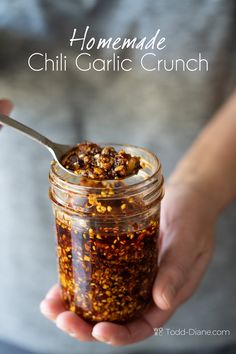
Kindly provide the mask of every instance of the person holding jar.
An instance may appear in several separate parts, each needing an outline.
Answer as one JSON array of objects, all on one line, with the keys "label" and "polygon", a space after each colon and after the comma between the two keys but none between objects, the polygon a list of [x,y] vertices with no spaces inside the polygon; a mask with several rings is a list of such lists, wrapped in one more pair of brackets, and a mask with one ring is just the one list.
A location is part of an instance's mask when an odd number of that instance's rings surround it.
[{"label": "person holding jar", "polygon": [[120,325],[112,323],[104,322],[92,326],[73,313],[65,310],[58,285],[54,286],[49,292],[41,304],[41,312],[50,320],[54,320],[59,328],[81,341],[92,341],[96,340],[116,346],[120,346],[134,343],[143,340],[149,336],[153,335],[154,328],[162,327],[178,308],[182,304],[189,299],[197,288],[207,268],[212,256],[214,248],[214,230],[217,219],[224,208],[236,198],[236,155],[229,152],[236,151],[236,91],[219,110],[204,129],[183,158],[167,181],[165,195],[162,206],[161,223],[161,247],[159,261],[159,270],[153,288],[153,305],[142,317],[126,325]]},{"label": "person holding jar", "polygon": [[[41,312],[50,320],[55,321],[58,327],[80,341],[99,341],[116,346],[131,344],[142,340],[153,334],[153,329],[162,327],[178,308],[182,304],[193,294],[202,278],[212,256],[214,245],[214,230],[217,219],[220,213],[236,196],[235,182],[236,178],[236,166],[235,155],[228,152],[236,150],[235,136],[236,128],[236,93],[234,93],[215,115],[180,162],[166,184],[166,193],[162,207],[161,232],[161,248],[159,262],[159,271],[153,287],[153,305],[142,317],[131,323],[124,325],[103,322],[92,326],[73,313],[65,310],[58,284],[50,290],[41,304]],[[0,111],[4,114],[9,114],[12,108],[11,101],[1,99],[0,104]],[[220,158],[221,164],[217,163]],[[220,190],[221,194],[215,193]]]},{"label": "person holding jar", "polygon": [[[236,79],[235,22],[235,1],[159,0],[120,1],[70,0],[65,2],[36,0],[26,3],[22,0],[9,1],[1,0],[0,10],[0,97],[9,97],[15,105],[13,117],[33,127],[56,141],[74,144],[84,140],[127,143],[148,148],[160,157],[166,179],[166,188],[161,210],[161,245],[159,261],[160,269],[153,288],[153,306],[144,317],[126,326],[102,323],[92,327],[71,312],[65,311],[56,285],[40,306],[47,319],[39,314],[39,304],[47,289],[57,280],[51,208],[47,198],[48,187],[47,174],[50,157],[35,144],[6,129],[1,129],[0,136],[1,173],[0,178],[0,241],[1,245],[0,272],[1,289],[0,298],[0,353],[88,354],[165,353],[201,352],[212,353],[235,353],[236,334],[235,291],[235,231],[236,225],[235,182],[235,93]],[[159,27],[168,44],[163,55],[167,60],[197,57],[199,52],[209,61],[209,71],[145,72],[136,68],[129,73],[115,72],[81,72],[69,64],[66,72],[34,72],[27,67],[27,57],[34,51],[47,52],[53,59],[61,52],[65,53],[70,63],[79,54],[76,45],[69,49],[69,39],[75,27],[81,36],[89,24],[92,36],[98,38],[151,37]],[[229,330],[231,335],[173,336],[152,330],[162,326],[175,330],[179,329]],[[134,64],[140,60],[140,52],[124,51],[121,57],[131,57]],[[91,56],[110,58],[110,51],[94,51]],[[10,104],[5,101],[0,104],[4,112],[9,113]],[[58,330],[54,322],[67,333]]]}]

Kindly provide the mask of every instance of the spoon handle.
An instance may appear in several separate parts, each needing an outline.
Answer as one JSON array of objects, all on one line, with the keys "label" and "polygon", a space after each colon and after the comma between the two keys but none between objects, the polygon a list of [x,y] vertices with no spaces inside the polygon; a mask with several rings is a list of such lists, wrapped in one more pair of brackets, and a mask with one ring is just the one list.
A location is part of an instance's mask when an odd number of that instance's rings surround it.
[{"label": "spoon handle", "polygon": [[54,147],[54,143],[50,140],[36,131],[25,125],[5,115],[1,114],[0,115],[0,123],[1,123],[10,127],[26,135],[32,139],[36,141],[49,148],[50,149]]}]

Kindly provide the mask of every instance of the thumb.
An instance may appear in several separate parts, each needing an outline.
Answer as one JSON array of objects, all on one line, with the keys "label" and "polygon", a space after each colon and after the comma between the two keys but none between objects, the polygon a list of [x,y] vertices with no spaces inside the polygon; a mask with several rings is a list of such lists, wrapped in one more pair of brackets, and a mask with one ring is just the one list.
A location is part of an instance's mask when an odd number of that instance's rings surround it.
[{"label": "thumb", "polygon": [[[7,115],[10,113],[13,107],[13,105],[11,101],[6,99],[0,99],[0,113]],[[1,125],[0,123],[0,130],[2,126]]]},{"label": "thumb", "polygon": [[[160,309],[165,310],[173,309],[176,304],[176,299],[179,292],[182,288],[186,282],[188,278],[188,274],[192,264],[190,263],[189,256],[182,249],[178,250],[177,244],[176,246],[166,252],[165,253],[162,258],[156,280],[155,281],[153,289],[153,299],[156,304]],[[178,256],[178,251],[182,254]]]},{"label": "thumb", "polygon": [[0,99],[0,111],[3,115],[4,114],[8,115],[12,109],[13,107],[13,105],[11,101],[6,99]]}]

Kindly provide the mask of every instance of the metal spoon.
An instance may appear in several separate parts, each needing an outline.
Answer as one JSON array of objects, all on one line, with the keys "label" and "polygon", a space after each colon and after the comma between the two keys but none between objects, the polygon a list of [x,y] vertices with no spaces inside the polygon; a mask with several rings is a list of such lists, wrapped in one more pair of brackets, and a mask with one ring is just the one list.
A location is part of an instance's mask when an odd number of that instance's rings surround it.
[{"label": "metal spoon", "polygon": [[68,173],[75,175],[73,172],[65,168],[60,162],[63,155],[67,152],[73,148],[73,146],[66,145],[60,144],[53,142],[47,138],[36,131],[13,119],[5,115],[1,114],[0,115],[0,122],[4,125],[8,126],[24,134],[39,143],[46,147],[49,150],[53,157],[60,166],[62,168]]}]

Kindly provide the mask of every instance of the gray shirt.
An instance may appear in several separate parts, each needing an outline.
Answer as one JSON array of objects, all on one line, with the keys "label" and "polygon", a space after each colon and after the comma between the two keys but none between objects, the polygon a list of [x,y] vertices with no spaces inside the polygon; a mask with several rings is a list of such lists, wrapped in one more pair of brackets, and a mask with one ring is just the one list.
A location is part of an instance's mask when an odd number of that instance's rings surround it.
[{"label": "gray shirt", "polygon": [[[0,6],[1,46],[1,69],[0,96],[9,97],[15,102],[14,116],[57,141],[73,143],[83,140],[127,142],[149,148],[160,156],[166,177],[214,112],[228,95],[235,85],[236,72],[235,63],[235,1],[214,0],[206,1],[187,0],[179,1],[130,0],[112,1],[30,1],[26,6],[24,1],[16,0],[11,4],[6,0],[2,0]],[[232,336],[156,336],[127,348],[113,348],[97,343],[80,343],[62,333],[51,323],[42,317],[39,311],[39,303],[50,286],[57,280],[53,230],[53,219],[47,195],[48,184],[47,180],[50,158],[47,153],[36,144],[7,129],[2,129],[0,139],[0,159],[1,163],[0,184],[0,238],[1,246],[0,269],[1,292],[0,297],[0,337],[32,350],[59,354],[88,353],[125,353],[131,350],[192,348],[196,346],[214,346],[236,341],[235,282],[236,264],[235,260],[236,244],[234,235],[236,227],[236,203],[232,204],[223,214],[217,226],[215,255],[203,282],[191,300],[180,308],[166,326],[170,328],[229,329]],[[27,67],[27,58],[31,52],[38,50],[55,55],[64,51],[72,61],[79,48],[69,48],[68,41],[74,26],[82,31],[88,23],[97,37],[110,36],[141,37],[151,35],[159,27],[168,42],[168,48],[163,55],[168,59],[196,57],[199,51],[209,60],[209,72],[168,72],[164,71],[149,73],[137,68],[131,72],[81,72],[72,67],[65,73],[45,72],[35,73]],[[109,57],[110,51],[98,54]],[[138,53],[128,52],[134,59]]]}]

